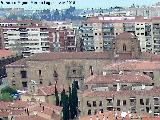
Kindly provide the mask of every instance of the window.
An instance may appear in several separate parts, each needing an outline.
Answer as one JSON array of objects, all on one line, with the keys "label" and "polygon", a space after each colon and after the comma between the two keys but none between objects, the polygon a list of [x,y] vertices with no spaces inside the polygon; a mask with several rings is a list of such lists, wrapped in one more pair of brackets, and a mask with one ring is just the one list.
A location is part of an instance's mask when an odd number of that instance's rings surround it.
[{"label": "window", "polygon": [[123,44],[123,51],[126,51],[126,44]]},{"label": "window", "polygon": [[21,78],[27,78],[27,71],[21,71]]},{"label": "window", "polygon": [[121,108],[117,108],[117,111],[121,111]]},{"label": "window", "polygon": [[97,33],[94,34],[97,35]]},{"label": "window", "polygon": [[39,70],[39,76],[41,76],[41,70]]},{"label": "window", "polygon": [[97,109],[95,109],[94,113],[96,116],[97,112]]},{"label": "window", "polygon": [[87,101],[87,107],[91,107],[91,103],[90,105],[89,101]]},{"label": "window", "polygon": [[58,75],[56,71],[55,70],[53,74],[54,80],[58,80]]},{"label": "window", "polygon": [[88,111],[88,115],[91,115],[91,110],[89,109]]},{"label": "window", "polygon": [[117,106],[120,106],[120,100],[117,100]]},{"label": "window", "polygon": [[147,98],[146,101],[146,105],[149,105],[149,98]]},{"label": "window", "polygon": [[41,79],[40,82],[41,86],[43,83]]},{"label": "window", "polygon": [[76,70],[73,70],[73,74],[76,74]]},{"label": "window", "polygon": [[15,86],[16,85],[16,81],[14,80],[12,80],[12,86]]},{"label": "window", "polygon": [[144,103],[143,99],[140,99],[140,105],[144,105]]},{"label": "window", "polygon": [[103,113],[103,109],[100,109],[100,112]]},{"label": "window", "polygon": [[123,100],[123,105],[126,106],[126,100]]},{"label": "window", "polygon": [[90,75],[93,75],[93,66],[91,66],[89,67],[90,71]]},{"label": "window", "polygon": [[25,87],[27,87],[27,82],[22,82],[22,86]]},{"label": "window", "polygon": [[99,104],[99,106],[102,106],[102,101],[100,101]]},{"label": "window", "polygon": [[96,101],[93,101],[93,106],[96,107]]}]

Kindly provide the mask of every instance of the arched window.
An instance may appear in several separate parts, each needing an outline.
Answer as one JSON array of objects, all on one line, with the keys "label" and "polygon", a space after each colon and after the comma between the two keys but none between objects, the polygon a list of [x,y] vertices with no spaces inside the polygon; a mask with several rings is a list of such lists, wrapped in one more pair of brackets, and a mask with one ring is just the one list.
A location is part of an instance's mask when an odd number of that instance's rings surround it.
[{"label": "arched window", "polygon": [[93,66],[90,66],[89,69],[90,71],[90,75],[93,75]]},{"label": "arched window", "polygon": [[53,74],[54,80],[58,80],[58,74],[55,70]]},{"label": "arched window", "polygon": [[123,44],[123,51],[126,51],[126,44]]},{"label": "arched window", "polygon": [[91,113],[91,109],[88,110],[88,115],[89,115],[93,114]]}]

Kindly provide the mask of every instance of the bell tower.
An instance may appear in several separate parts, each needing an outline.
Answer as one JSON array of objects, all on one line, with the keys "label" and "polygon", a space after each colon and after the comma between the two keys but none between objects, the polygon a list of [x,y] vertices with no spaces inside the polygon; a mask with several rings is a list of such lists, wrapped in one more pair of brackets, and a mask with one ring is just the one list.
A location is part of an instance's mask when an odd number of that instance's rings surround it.
[{"label": "bell tower", "polygon": [[136,36],[132,33],[126,32],[120,34],[116,37],[114,51],[115,54],[121,56],[119,57],[124,56],[126,57],[124,58],[135,59],[139,58],[141,53],[140,48],[140,42]]}]

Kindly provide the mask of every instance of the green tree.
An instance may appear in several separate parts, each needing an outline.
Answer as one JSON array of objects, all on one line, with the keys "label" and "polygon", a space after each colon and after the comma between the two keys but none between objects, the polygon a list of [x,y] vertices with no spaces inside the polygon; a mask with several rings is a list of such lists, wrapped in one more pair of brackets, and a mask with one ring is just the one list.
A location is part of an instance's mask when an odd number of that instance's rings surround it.
[{"label": "green tree", "polygon": [[0,100],[1,99],[3,101],[13,101],[13,99],[11,95],[9,94],[11,93],[2,93],[1,96]]},{"label": "green tree", "polygon": [[59,106],[59,100],[58,91],[56,85],[55,86],[55,92],[56,102],[56,106]]},{"label": "green tree", "polygon": [[72,120],[75,116],[77,116],[78,100],[77,89],[77,87],[75,80],[72,84],[72,90],[71,99],[71,103],[70,108],[71,116]]},{"label": "green tree", "polygon": [[59,104],[63,107],[64,100],[65,90],[64,88],[63,91],[61,93],[61,104]]},{"label": "green tree", "polygon": [[68,99],[69,105],[69,117],[71,117],[71,109],[72,111],[71,107],[72,99],[71,87],[69,85],[69,101]]},{"label": "green tree", "polygon": [[63,110],[62,109],[63,115],[63,120],[69,120],[69,104],[68,95],[66,95],[64,88],[63,91],[61,93],[61,99]]},{"label": "green tree", "polygon": [[17,90],[8,86],[1,89],[1,91],[2,95],[4,93],[14,94],[17,94]]}]

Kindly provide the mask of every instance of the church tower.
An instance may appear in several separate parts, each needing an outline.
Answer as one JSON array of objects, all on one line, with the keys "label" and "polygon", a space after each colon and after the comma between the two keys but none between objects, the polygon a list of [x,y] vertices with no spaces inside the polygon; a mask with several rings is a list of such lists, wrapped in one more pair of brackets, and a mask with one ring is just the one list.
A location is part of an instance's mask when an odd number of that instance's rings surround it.
[{"label": "church tower", "polygon": [[122,56],[122,58],[135,59],[139,58],[141,53],[140,48],[140,42],[136,36],[133,33],[125,32],[120,34],[116,37],[114,49],[114,54],[118,55],[121,59]]}]

